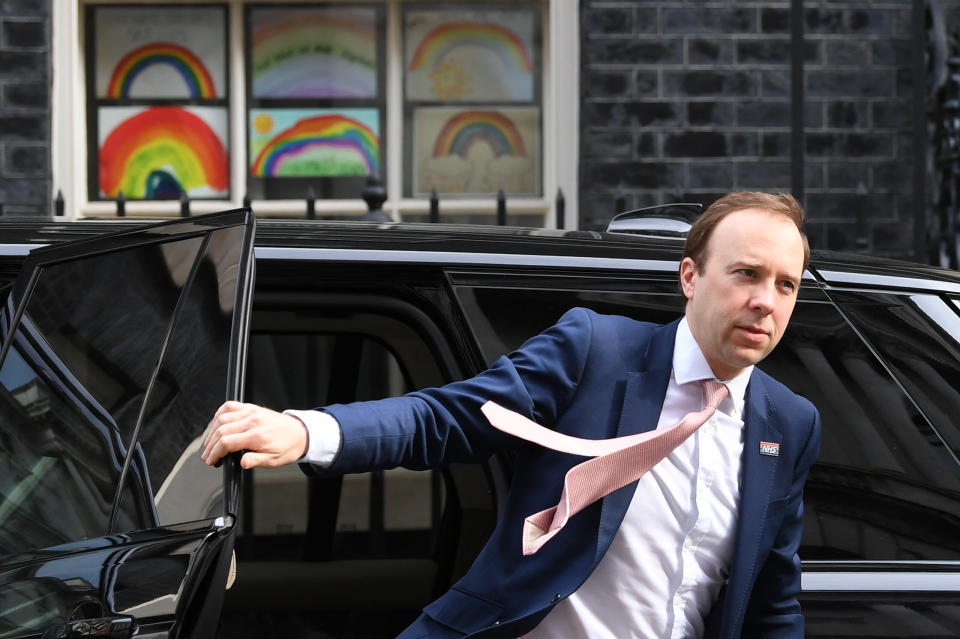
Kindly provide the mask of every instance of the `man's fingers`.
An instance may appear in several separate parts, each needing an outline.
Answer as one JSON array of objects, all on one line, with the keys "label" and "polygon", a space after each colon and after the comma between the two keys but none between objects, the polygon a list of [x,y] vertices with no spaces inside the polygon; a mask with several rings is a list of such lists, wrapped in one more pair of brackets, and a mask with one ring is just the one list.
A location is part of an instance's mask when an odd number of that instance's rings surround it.
[{"label": "man's fingers", "polygon": [[245,470],[265,465],[268,458],[268,456],[260,453],[250,452],[245,452],[241,458],[241,468],[245,469]]}]

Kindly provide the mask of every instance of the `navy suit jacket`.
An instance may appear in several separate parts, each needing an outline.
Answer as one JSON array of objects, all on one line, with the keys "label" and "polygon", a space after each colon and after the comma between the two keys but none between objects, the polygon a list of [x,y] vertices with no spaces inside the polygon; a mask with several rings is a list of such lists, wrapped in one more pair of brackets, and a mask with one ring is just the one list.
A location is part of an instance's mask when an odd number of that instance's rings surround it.
[{"label": "navy suit jacket", "polygon": [[[574,592],[587,578],[607,550],[635,493],[636,482],[609,495],[572,517],[564,529],[533,556],[522,556],[521,531],[524,517],[556,504],[566,470],[584,459],[520,442],[490,426],[479,409],[489,399],[563,433],[596,439],[628,435],[656,428],[670,376],[677,323],[661,326],[574,308],[554,325],[474,378],[385,400],[325,407],[342,424],[342,448],[326,475],[393,467],[428,468],[451,462],[484,460],[496,449],[513,445],[520,453],[503,516],[467,574],[429,607],[400,637],[452,637],[515,638],[529,631],[562,599]],[[800,589],[800,565],[797,553],[802,527],[802,491],[807,472],[819,452],[819,415],[811,404],[755,368],[746,391],[741,500],[729,578],[707,621],[706,637],[803,637],[803,620],[796,597]],[[779,443],[779,456],[760,455],[760,441]],[[322,472],[306,464],[306,472]]]}]

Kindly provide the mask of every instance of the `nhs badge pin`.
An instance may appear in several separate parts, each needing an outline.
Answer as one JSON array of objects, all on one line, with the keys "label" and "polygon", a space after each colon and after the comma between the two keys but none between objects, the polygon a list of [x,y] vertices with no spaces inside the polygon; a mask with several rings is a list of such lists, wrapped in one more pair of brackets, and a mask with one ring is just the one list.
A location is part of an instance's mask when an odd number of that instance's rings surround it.
[{"label": "nhs badge pin", "polygon": [[780,447],[780,443],[761,441],[759,447],[759,451],[761,455],[775,456],[779,456]]}]

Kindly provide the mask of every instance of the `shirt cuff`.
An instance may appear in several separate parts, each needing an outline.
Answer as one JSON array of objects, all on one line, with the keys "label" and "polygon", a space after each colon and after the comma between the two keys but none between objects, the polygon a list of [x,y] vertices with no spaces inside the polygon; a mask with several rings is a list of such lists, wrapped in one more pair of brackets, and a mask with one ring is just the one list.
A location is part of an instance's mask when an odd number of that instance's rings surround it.
[{"label": "shirt cuff", "polygon": [[342,440],[340,424],[332,415],[323,411],[315,410],[285,410],[284,413],[300,420],[306,427],[309,439],[307,451],[297,462],[313,463],[325,468],[331,466],[339,452]]}]

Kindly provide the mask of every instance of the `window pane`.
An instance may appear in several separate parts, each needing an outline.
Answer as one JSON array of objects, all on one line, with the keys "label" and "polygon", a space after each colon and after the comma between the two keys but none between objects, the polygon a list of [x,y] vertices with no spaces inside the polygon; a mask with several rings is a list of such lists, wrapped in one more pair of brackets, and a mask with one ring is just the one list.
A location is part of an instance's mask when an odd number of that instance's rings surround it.
[{"label": "window pane", "polygon": [[519,4],[511,7],[478,7],[474,4],[443,5],[432,8],[410,8],[404,11],[405,116],[407,153],[406,194],[426,198],[435,188],[438,194],[468,197],[491,196],[503,189],[505,195],[538,196],[542,193],[541,131],[540,6]]},{"label": "window pane", "polygon": [[125,199],[179,199],[183,193],[192,198],[229,198],[229,146],[227,54],[228,42],[225,6],[178,7],[149,5],[141,6],[88,6],[86,32],[88,151],[88,193],[90,200],[119,198],[121,191]]},{"label": "window pane", "polygon": [[260,199],[315,197],[345,199],[359,198],[369,176],[383,177],[385,110],[384,58],[385,24],[383,6],[357,4],[314,6],[252,6],[247,9],[248,180],[248,195]]},{"label": "window pane", "polygon": [[[934,331],[912,311],[902,298],[837,294],[894,368],[895,380],[835,307],[816,288],[804,287],[783,341],[759,367],[795,391],[811,400],[821,413],[823,429],[820,458],[811,470],[805,491],[804,538],[799,556],[805,560],[935,560],[960,559],[960,550],[955,541],[960,534],[960,469],[938,432],[960,444],[953,406],[960,406],[960,378],[955,357],[939,355],[944,351],[949,330]],[[526,339],[552,324],[565,310],[576,305],[661,323],[682,314],[682,297],[663,289],[676,281],[637,281],[630,284],[636,292],[587,289],[619,288],[618,280],[586,280],[567,290],[558,277],[548,289],[549,278],[534,278],[497,288],[491,276],[478,276],[474,285],[469,285],[472,276],[454,275],[454,290],[488,362],[520,345]],[[899,384],[903,383],[918,399],[927,416],[920,412]],[[935,432],[927,418],[931,418],[940,430]]]}]

